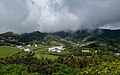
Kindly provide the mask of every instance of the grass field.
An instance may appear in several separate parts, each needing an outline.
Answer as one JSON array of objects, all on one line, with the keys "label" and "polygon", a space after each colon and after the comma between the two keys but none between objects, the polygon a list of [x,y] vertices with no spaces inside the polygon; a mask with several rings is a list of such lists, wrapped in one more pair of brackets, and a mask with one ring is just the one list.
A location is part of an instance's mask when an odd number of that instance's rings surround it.
[{"label": "grass field", "polygon": [[54,59],[58,58],[58,56],[65,53],[65,52],[58,53],[56,52],[48,52],[48,47],[46,46],[41,46],[37,47],[29,47],[29,49],[33,50],[35,53],[35,55],[33,55],[39,59],[43,57],[43,58],[47,58],[51,59],[55,60]]},{"label": "grass field", "polygon": [[[33,55],[39,59],[42,58],[46,58],[53,59],[53,60],[57,58],[61,55],[67,53],[65,52],[58,53],[56,52],[48,52],[48,48],[50,47],[46,46],[41,46],[35,47],[31,46],[33,47],[28,47],[29,49],[35,52],[35,55]],[[4,58],[3,57],[15,55],[22,56],[26,55],[27,53],[17,48],[8,46],[0,46],[0,58]]]},{"label": "grass field", "polygon": [[17,53],[23,51],[19,49],[14,47],[6,46],[0,46],[0,58],[8,56],[11,56]]},{"label": "grass field", "polygon": [[53,60],[57,58],[59,56],[55,55],[51,55],[48,53],[51,53],[45,50],[38,50],[36,51],[35,52],[35,57],[40,58],[46,58],[53,59]]}]

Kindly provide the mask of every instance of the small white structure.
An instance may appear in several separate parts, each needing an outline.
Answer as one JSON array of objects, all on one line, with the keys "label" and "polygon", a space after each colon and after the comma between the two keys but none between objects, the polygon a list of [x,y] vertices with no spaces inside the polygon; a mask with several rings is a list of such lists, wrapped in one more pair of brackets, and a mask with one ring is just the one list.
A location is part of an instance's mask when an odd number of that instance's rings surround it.
[{"label": "small white structure", "polygon": [[48,51],[51,52],[62,52],[65,48],[62,46],[58,46],[54,47],[48,48]]},{"label": "small white structure", "polygon": [[17,46],[17,48],[18,48],[25,51],[25,52],[29,52],[31,50],[27,48],[26,48],[23,46]]},{"label": "small white structure", "polygon": [[31,45],[27,45],[27,47],[31,47]]},{"label": "small white structure", "polygon": [[88,50],[82,50],[82,52],[88,52],[88,53],[92,51]]},{"label": "small white structure", "polygon": [[27,48],[23,50],[26,52],[29,52],[31,50]]},{"label": "small white structure", "polygon": [[58,53],[63,52],[61,50],[57,50]]},{"label": "small white structure", "polygon": [[95,51],[96,54],[98,51]]},{"label": "small white structure", "polygon": [[2,42],[4,42],[4,40],[0,40]]},{"label": "small white structure", "polygon": [[23,46],[17,46],[17,48],[22,49],[22,50],[25,49]]},{"label": "small white structure", "polygon": [[115,55],[119,56],[120,54],[120,53],[115,53]]},{"label": "small white structure", "polygon": [[33,45],[36,47],[39,45],[35,44]]}]

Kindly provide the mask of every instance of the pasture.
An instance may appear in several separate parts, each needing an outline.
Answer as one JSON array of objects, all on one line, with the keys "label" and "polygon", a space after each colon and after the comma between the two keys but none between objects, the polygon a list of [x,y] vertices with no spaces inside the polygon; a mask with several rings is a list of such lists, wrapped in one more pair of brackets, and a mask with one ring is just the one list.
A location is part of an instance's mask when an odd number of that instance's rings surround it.
[{"label": "pasture", "polygon": [[22,50],[19,49],[14,47],[6,46],[0,46],[0,58],[6,57],[7,56],[11,56],[18,53],[22,51]]},{"label": "pasture", "polygon": [[35,53],[35,55],[33,55],[39,59],[42,58],[46,58],[54,60],[55,59],[59,57],[57,56],[59,56],[66,53],[67,52],[56,53],[58,52],[48,52],[48,48],[50,47],[46,46],[43,46],[35,47],[31,46],[33,47],[29,47],[29,49],[34,51]]}]

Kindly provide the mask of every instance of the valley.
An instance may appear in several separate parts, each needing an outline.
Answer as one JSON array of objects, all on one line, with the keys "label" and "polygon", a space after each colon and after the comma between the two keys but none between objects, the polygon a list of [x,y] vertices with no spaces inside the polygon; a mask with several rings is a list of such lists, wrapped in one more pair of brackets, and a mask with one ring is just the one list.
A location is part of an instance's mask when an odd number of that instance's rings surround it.
[{"label": "valley", "polygon": [[[10,72],[11,75],[20,75],[24,73],[26,75],[95,75],[93,74],[102,75],[116,75],[120,74],[120,34],[120,30],[97,30],[91,33],[90,33],[86,31],[78,31],[73,33],[67,32],[46,33],[42,33],[37,31],[31,33],[17,34],[10,32],[0,34],[0,73],[3,75],[7,74]],[[98,34],[98,31],[100,31],[103,33]]]}]

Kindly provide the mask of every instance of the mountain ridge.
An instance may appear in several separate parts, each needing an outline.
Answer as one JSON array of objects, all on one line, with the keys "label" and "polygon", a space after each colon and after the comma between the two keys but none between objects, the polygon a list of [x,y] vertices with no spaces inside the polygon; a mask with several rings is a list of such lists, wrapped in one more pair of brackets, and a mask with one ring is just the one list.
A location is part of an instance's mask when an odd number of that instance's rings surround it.
[{"label": "mountain ridge", "polygon": [[[78,44],[80,45],[84,45],[82,44],[86,45],[83,47],[93,47],[91,48],[98,47],[105,48],[116,49],[114,48],[120,49],[120,30],[116,30],[102,29],[98,29],[94,31],[90,31],[92,32],[86,30],[73,32],[66,32],[62,31],[53,33],[44,33],[37,31],[35,31],[31,33],[16,34],[12,32],[8,32],[1,34],[0,35],[0,45],[5,45],[7,43],[7,45],[12,43],[14,46],[14,44],[18,44],[19,42],[23,42],[27,44],[34,44],[34,43],[46,45],[68,45],[73,46]],[[3,44],[4,42],[5,44]]]}]

